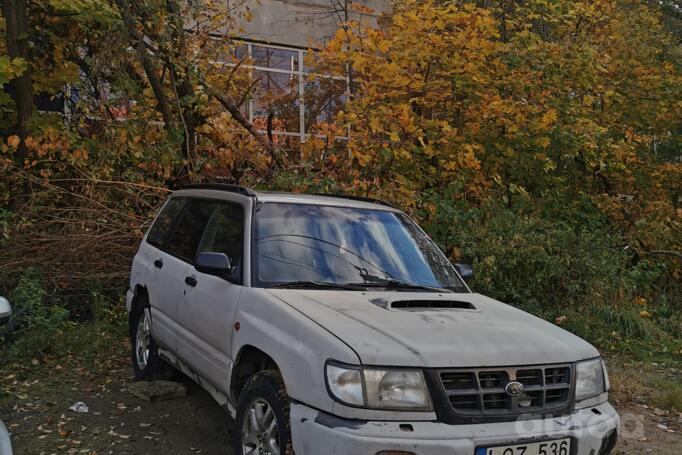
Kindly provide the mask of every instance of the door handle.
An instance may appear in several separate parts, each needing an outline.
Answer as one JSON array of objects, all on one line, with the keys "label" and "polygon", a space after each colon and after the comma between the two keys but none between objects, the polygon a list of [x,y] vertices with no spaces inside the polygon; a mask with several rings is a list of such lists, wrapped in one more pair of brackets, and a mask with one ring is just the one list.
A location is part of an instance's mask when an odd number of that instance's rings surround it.
[{"label": "door handle", "polygon": [[185,279],[185,283],[190,286],[193,287],[195,287],[198,283],[195,277],[191,276],[187,276]]},{"label": "door handle", "polygon": [[158,259],[154,261],[154,266],[157,268],[161,269],[163,266],[163,261],[160,259]]}]

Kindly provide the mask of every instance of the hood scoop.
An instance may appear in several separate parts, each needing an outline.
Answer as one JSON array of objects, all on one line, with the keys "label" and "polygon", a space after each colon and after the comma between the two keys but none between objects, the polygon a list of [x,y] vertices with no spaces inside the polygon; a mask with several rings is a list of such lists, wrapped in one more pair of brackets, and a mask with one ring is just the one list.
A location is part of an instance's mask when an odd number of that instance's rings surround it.
[{"label": "hood scoop", "polygon": [[390,309],[411,311],[430,310],[452,309],[459,310],[476,310],[476,307],[472,303],[463,301],[451,300],[389,300],[382,298],[371,299],[371,303],[386,309]]}]

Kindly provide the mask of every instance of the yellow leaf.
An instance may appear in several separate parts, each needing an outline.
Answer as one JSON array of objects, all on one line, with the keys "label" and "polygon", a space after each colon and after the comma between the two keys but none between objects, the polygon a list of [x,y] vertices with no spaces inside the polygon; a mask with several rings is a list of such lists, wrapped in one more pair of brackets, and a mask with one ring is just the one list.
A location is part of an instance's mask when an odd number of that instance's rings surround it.
[{"label": "yellow leaf", "polygon": [[547,137],[546,137],[542,136],[544,137],[539,137],[536,141],[540,147],[545,148],[547,148],[550,144],[550,139]]},{"label": "yellow leaf", "polygon": [[7,140],[7,144],[11,147],[16,149],[19,146],[20,142],[20,137],[17,135],[10,135]]},{"label": "yellow leaf", "polygon": [[568,316],[563,315],[555,318],[555,321],[554,321],[556,325],[561,325],[567,321],[568,320]]},{"label": "yellow leaf", "polygon": [[543,130],[548,128],[554,123],[555,123],[558,117],[556,110],[552,109],[546,111],[538,122],[538,127]]}]

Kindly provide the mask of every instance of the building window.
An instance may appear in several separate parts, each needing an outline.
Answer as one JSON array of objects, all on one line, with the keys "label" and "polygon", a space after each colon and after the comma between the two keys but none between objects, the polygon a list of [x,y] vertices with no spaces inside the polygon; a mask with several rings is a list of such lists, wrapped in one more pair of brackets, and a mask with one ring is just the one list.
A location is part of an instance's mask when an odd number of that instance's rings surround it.
[{"label": "building window", "polygon": [[[278,142],[288,142],[286,136],[304,142],[313,135],[325,137],[329,126],[334,122],[334,118],[348,98],[348,81],[344,76],[321,75],[310,72],[305,66],[304,58],[307,50],[244,42],[234,48],[234,59],[226,59],[219,64],[234,65],[235,60],[240,61],[246,59],[242,66],[250,70],[252,78],[256,81],[245,107],[245,112],[250,120],[261,132],[266,133],[269,125]],[[344,140],[348,138],[348,130],[337,124],[336,139]]]}]

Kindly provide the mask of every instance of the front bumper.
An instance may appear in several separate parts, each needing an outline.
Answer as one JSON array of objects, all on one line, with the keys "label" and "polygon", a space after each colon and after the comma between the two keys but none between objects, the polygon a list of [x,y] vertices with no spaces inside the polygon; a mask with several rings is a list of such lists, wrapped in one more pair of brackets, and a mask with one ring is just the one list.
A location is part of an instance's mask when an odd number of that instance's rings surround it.
[{"label": "front bumper", "polygon": [[483,447],[569,437],[573,438],[571,455],[599,455],[605,441],[616,431],[619,423],[619,416],[610,404],[606,403],[590,408],[579,410],[568,416],[538,420],[468,425],[452,425],[435,422],[368,421],[356,421],[339,418],[294,402],[291,407],[291,429],[294,448],[297,455],[317,455],[321,453],[339,455],[374,455],[382,451],[403,451],[417,455],[475,455],[477,447]]}]

